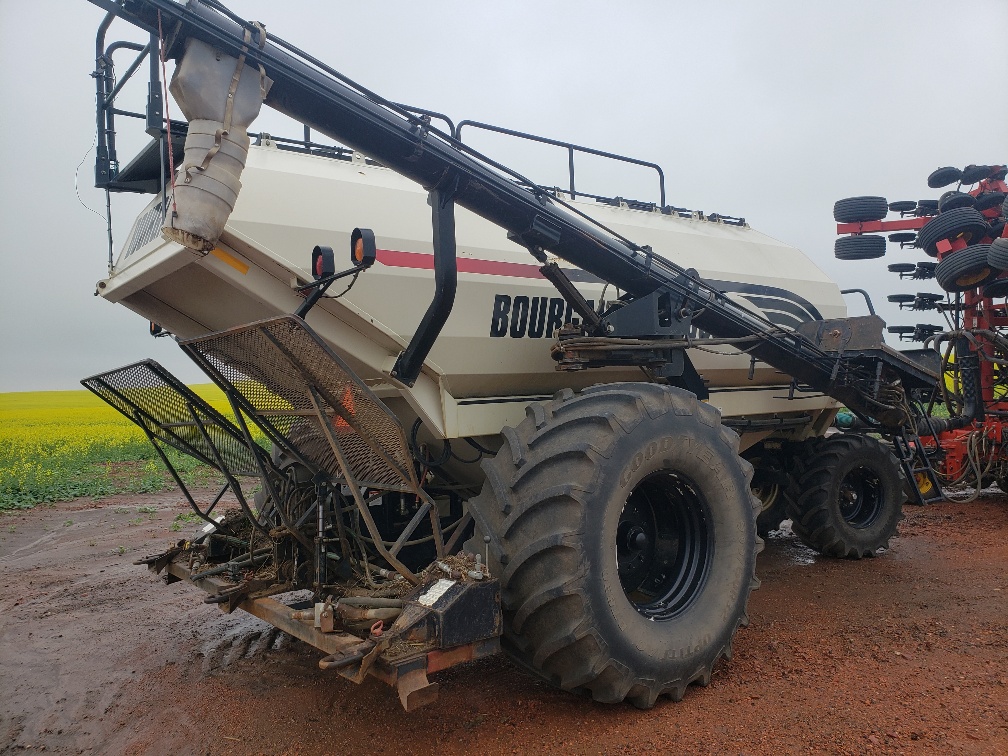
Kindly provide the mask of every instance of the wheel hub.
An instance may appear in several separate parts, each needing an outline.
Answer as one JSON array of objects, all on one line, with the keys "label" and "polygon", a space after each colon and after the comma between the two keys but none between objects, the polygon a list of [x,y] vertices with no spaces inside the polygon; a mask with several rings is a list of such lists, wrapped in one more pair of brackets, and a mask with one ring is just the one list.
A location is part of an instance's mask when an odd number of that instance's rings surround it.
[{"label": "wheel hub", "polygon": [[856,528],[865,528],[871,525],[882,510],[884,503],[884,489],[878,475],[873,471],[865,467],[857,467],[847,473],[841,481],[838,500],[840,513],[846,523]]},{"label": "wheel hub", "polygon": [[681,476],[662,472],[646,477],[632,492],[621,514],[616,535],[616,550],[618,573],[623,590],[629,601],[640,614],[657,621],[670,619],[684,610],[701,591],[705,583],[713,553],[713,533],[705,502],[696,490]]}]

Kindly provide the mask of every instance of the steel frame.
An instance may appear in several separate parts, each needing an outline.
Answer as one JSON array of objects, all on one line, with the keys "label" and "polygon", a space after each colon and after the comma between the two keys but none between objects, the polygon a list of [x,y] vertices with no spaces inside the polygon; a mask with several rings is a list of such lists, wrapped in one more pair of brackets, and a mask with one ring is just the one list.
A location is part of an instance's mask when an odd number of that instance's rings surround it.
[{"label": "steel frame", "polygon": [[[280,357],[300,378],[300,386],[283,385],[285,378],[264,374],[262,378],[270,380],[270,385],[295,407],[299,399],[291,394],[285,396],[281,387],[290,392],[300,392],[310,401],[312,418],[317,422],[339,469],[339,476],[329,484],[344,488],[351,498],[378,554],[397,572],[415,586],[420,578],[396,556],[426,516],[430,521],[438,559],[445,557],[446,549],[436,504],[420,485],[412,465],[401,466],[375,439],[374,435],[333,391],[323,375],[306,364],[306,356],[297,354],[269,332],[271,328],[288,328],[305,335],[316,352],[312,358],[322,355],[353,382],[357,390],[394,422],[405,447],[405,435],[394,416],[354,373],[342,362],[304,321],[295,316],[283,316],[180,342],[182,349],[214,381],[227,397],[247,444],[255,444],[249,426],[250,422],[259,428],[268,439],[307,467],[317,476],[324,469],[318,458],[312,459],[278,428],[271,413],[256,405],[248,396],[249,388],[239,389],[218,363],[224,360],[218,351],[210,358],[214,344],[254,331],[263,335],[276,351],[274,357]],[[422,505],[394,544],[388,545],[382,538],[362,493],[365,488],[412,493]],[[355,473],[343,440],[333,424],[333,415],[354,432],[399,479],[399,486],[361,478]],[[278,508],[285,525],[306,547],[318,549],[318,544],[311,544],[287,518],[282,506]],[[263,482],[274,502],[281,500],[264,467]],[[317,503],[320,518],[324,518],[322,496]],[[261,360],[258,370],[269,371]]]}]

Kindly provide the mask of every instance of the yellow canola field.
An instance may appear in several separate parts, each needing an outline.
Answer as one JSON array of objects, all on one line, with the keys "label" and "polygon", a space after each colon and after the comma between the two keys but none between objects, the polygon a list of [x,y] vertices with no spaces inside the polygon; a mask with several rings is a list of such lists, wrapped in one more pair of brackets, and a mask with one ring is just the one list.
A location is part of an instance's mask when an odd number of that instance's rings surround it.
[{"label": "yellow canola field", "polygon": [[[160,479],[161,464],[155,462],[155,454],[144,434],[137,426],[88,390],[59,391],[0,393],[0,509],[85,495],[99,495],[112,492],[109,464],[115,462],[146,460],[145,472]],[[226,415],[230,415],[228,402],[214,385],[193,386],[197,393]]]}]

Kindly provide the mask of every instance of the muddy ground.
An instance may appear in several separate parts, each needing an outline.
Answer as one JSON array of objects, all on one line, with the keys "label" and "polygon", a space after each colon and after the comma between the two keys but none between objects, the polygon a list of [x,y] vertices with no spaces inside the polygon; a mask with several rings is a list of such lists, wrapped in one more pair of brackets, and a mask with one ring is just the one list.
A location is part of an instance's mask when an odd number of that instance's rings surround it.
[{"label": "muddy ground", "polygon": [[651,711],[601,705],[549,688],[498,657],[439,674],[441,700],[410,715],[402,712],[395,691],[371,679],[359,687],[317,668],[319,653],[240,612],[224,615],[184,582],[167,587],[131,560],[159,550],[181,535],[169,528],[184,506],[174,493],[71,502],[0,516],[0,752],[253,754],[257,753],[565,753],[1008,753],[1008,497],[905,508],[906,519],[889,552],[860,563],[819,558],[786,532],[775,534],[758,560],[762,586],[750,600],[751,625],[736,636],[734,659],[718,667],[708,688],[693,687],[679,705],[663,698]]}]

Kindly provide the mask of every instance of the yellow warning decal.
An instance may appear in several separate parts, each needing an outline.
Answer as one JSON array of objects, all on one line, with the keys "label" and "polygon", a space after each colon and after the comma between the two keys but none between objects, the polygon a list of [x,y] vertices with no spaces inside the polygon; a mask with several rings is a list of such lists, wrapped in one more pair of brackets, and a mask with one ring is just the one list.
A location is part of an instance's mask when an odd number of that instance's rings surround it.
[{"label": "yellow warning decal", "polygon": [[235,257],[229,253],[219,248],[215,247],[211,252],[211,254],[240,272],[242,275],[247,274],[250,266]]}]

